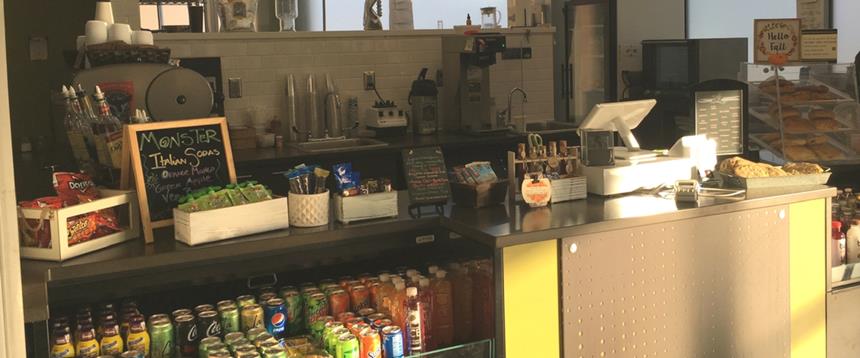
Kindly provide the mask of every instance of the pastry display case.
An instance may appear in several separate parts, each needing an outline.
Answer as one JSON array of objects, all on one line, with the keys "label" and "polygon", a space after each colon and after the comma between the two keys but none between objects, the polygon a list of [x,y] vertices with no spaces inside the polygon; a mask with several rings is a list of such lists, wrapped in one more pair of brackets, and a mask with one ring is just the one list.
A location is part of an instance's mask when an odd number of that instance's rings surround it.
[{"label": "pastry display case", "polygon": [[860,105],[856,100],[856,85],[853,79],[854,64],[808,63],[794,63],[777,68],[773,65],[745,63],[741,67],[740,79],[750,84],[749,108],[750,116],[750,150],[759,151],[761,160],[778,164],[789,162],[813,162],[828,166],[860,164]]}]

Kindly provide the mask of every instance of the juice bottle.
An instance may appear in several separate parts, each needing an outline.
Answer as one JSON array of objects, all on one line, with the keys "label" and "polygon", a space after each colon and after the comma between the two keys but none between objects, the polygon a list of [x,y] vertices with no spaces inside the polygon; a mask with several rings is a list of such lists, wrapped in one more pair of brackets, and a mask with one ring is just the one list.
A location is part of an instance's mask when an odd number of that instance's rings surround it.
[{"label": "juice bottle", "polygon": [[434,294],[430,283],[430,279],[422,276],[419,280],[418,294],[418,298],[423,307],[422,313],[424,342],[424,348],[426,352],[435,349],[434,339],[432,335],[432,329],[433,325],[432,318],[432,312],[434,308]]},{"label": "juice bottle", "polygon": [[100,340],[101,355],[118,355],[124,351],[123,341],[119,333],[119,326],[114,320],[106,319],[101,326],[102,336]]},{"label": "juice bottle", "polygon": [[75,348],[78,357],[87,358],[94,358],[99,356],[99,344],[96,338],[95,329],[90,325],[85,325],[80,328],[79,333],[78,341]]},{"label": "juice bottle", "polygon": [[454,336],[455,343],[463,343],[471,341],[473,328],[472,296],[473,292],[472,281],[467,268],[457,263],[453,263],[450,267],[453,273],[452,281],[453,287]]},{"label": "juice bottle", "polygon": [[135,350],[139,352],[143,352],[144,357],[149,356],[150,346],[150,339],[143,316],[139,315],[135,315],[129,322],[129,333],[127,339],[127,346],[128,350]]},{"label": "juice bottle", "polygon": [[494,297],[492,267],[492,261],[488,260],[471,261],[470,269],[470,273],[473,283],[473,299],[472,303],[473,311],[473,339],[478,340],[492,338],[495,330],[494,311]]},{"label": "juice bottle", "polygon": [[444,270],[437,270],[435,274],[436,278],[432,281],[431,286],[434,296],[431,317],[432,324],[430,338],[431,336],[433,349],[449,346],[453,344],[454,327],[452,305],[452,283],[446,278],[447,272]]},{"label": "juice bottle", "polygon": [[384,273],[379,275],[380,282],[380,286],[378,289],[378,293],[376,297],[376,301],[374,304],[378,312],[380,312],[390,316],[391,314],[390,305],[391,307],[391,297],[394,292],[394,285],[391,280],[391,275]]},{"label": "juice bottle", "polygon": [[408,336],[407,334],[408,330],[406,326],[406,286],[404,280],[394,280],[395,289],[390,299],[390,303],[391,318],[394,324],[403,328],[403,333],[404,343],[408,342]]},{"label": "juice bottle", "polygon": [[66,329],[62,328],[55,329],[53,333],[54,339],[51,349],[51,358],[72,358],[76,357],[76,350],[72,342],[71,334]]},{"label": "juice bottle", "polygon": [[426,351],[424,331],[425,328],[423,319],[425,315],[423,304],[418,296],[418,289],[415,287],[410,287],[406,289],[406,299],[405,303],[406,313],[406,319],[404,327],[407,334],[407,338],[409,342],[409,347],[408,354],[412,355]]}]

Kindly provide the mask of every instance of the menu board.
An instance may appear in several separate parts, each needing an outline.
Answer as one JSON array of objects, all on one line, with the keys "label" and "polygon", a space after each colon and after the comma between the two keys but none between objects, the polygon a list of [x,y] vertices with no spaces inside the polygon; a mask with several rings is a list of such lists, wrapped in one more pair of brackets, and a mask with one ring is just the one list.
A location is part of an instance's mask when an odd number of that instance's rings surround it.
[{"label": "menu board", "polygon": [[743,153],[743,133],[741,125],[743,108],[742,101],[742,90],[727,90],[723,91],[695,91],[695,114],[696,134],[706,135],[708,139],[712,139],[717,142],[717,155],[735,155]]},{"label": "menu board", "polygon": [[449,194],[449,183],[444,159],[441,148],[437,147],[405,149],[402,154],[405,176],[409,193],[410,201],[413,205],[434,204],[438,204],[447,202]]},{"label": "menu board", "polygon": [[[225,118],[202,119],[127,125],[125,133],[123,176],[122,182],[126,187],[129,179],[129,163],[134,178],[139,200],[146,241],[151,242],[151,229],[172,225],[172,211],[178,204],[180,199],[191,191],[208,186],[223,186],[236,181],[232,155]],[[132,161],[127,164],[126,157]]]}]

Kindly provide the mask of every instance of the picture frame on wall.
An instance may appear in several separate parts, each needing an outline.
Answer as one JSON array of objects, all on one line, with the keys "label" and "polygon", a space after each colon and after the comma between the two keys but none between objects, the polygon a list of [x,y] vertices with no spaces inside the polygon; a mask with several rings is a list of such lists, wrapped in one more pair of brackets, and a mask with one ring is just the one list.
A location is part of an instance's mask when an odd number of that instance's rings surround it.
[{"label": "picture frame on wall", "polygon": [[754,62],[759,63],[768,63],[774,55],[782,57],[788,62],[797,62],[801,60],[801,20],[797,18],[791,19],[756,19],[754,22]]}]

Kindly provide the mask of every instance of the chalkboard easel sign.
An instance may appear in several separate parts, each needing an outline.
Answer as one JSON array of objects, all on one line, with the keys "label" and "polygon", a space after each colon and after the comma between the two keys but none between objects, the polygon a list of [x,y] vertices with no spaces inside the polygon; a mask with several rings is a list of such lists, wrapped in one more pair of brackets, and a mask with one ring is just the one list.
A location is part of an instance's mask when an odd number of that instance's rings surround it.
[{"label": "chalkboard easel sign", "polygon": [[211,186],[223,186],[236,182],[236,178],[226,119],[225,117],[126,125],[124,133],[121,187],[129,188],[129,181],[133,176],[141,210],[141,217],[144,228],[144,236],[147,243],[153,243],[153,229],[173,225],[172,213],[181,198],[196,189]]},{"label": "chalkboard easel sign", "polygon": [[440,206],[446,204],[448,200],[450,188],[444,159],[441,148],[437,147],[406,149],[402,151],[403,164],[410,200],[410,213],[412,208],[428,205]]}]

